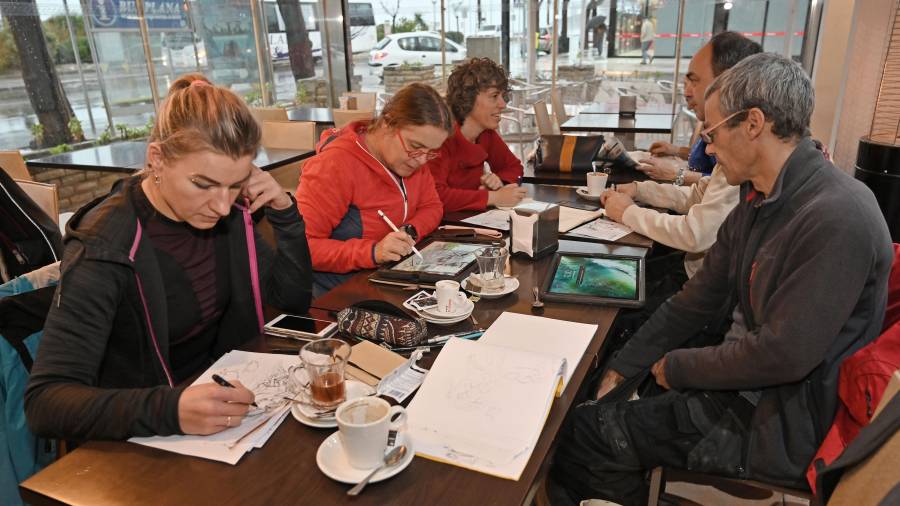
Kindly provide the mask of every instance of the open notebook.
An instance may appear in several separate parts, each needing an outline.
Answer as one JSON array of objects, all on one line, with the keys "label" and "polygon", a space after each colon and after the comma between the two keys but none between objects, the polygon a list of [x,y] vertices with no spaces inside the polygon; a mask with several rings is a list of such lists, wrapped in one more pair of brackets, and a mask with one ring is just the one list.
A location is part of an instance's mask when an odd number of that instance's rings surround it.
[{"label": "open notebook", "polygon": [[[410,431],[418,455],[507,479],[518,480],[528,462],[548,416],[554,398],[578,361],[568,366],[566,357],[581,357],[597,327],[586,324],[572,341],[554,332],[543,336],[544,348],[556,351],[552,354],[540,351],[536,339],[524,339],[522,347],[516,347],[515,339],[520,336],[509,331],[528,324],[515,315],[505,312],[479,342],[451,338],[441,352],[408,409]],[[527,317],[549,321],[542,328],[546,329],[565,322],[536,317]],[[559,348],[553,346],[554,340],[578,345]],[[495,338],[488,337],[493,330]]]}]

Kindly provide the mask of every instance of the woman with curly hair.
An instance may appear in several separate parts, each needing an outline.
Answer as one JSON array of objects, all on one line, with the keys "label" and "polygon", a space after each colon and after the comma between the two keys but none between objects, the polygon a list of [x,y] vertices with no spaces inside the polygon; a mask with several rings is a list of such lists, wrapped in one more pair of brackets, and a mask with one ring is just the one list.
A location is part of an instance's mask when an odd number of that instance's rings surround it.
[{"label": "woman with curly hair", "polygon": [[448,81],[447,101],[456,122],[453,135],[446,140],[441,149],[442,156],[430,162],[429,166],[446,213],[464,210],[483,210],[490,206],[515,206],[525,197],[526,191],[515,183],[523,173],[523,167],[519,159],[513,154],[497,132],[501,114],[506,106],[509,89],[509,84],[504,68],[487,58],[474,58],[457,67],[451,74]]}]

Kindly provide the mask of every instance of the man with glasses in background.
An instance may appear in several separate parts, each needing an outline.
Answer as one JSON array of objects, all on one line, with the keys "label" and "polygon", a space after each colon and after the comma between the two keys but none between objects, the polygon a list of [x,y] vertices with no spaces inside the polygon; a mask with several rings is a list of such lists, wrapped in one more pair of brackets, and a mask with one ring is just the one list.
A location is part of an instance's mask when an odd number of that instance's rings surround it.
[{"label": "man with glasses in background", "polygon": [[[706,91],[704,137],[730,185],[740,185],[741,201],[725,221],[701,268],[676,295],[665,302],[611,361],[597,391],[596,399],[576,407],[556,453],[550,489],[553,504],[572,504],[583,498],[601,497],[625,504],[647,503],[646,471],[659,465],[805,488],[804,473],[832,421],[836,410],[839,367],[843,360],[878,336],[883,320],[893,254],[889,232],[871,191],[826,160],[810,138],[808,128],[814,101],[813,86],[803,70],[788,58],[766,53],[750,56],[716,79]],[[694,335],[724,313],[731,313],[734,323],[720,340],[707,347],[683,347]],[[635,386],[650,375],[665,392],[626,402]]]}]

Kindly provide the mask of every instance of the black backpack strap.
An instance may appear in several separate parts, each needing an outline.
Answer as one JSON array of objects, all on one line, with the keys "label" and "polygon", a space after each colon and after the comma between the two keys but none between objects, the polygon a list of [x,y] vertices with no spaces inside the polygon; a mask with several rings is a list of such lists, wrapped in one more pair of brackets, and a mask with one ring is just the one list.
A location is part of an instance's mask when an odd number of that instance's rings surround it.
[{"label": "black backpack strap", "polygon": [[29,374],[34,361],[24,341],[34,333],[40,331],[43,327],[52,302],[56,286],[49,286],[27,292],[2,298],[0,302],[0,333],[16,351]]}]

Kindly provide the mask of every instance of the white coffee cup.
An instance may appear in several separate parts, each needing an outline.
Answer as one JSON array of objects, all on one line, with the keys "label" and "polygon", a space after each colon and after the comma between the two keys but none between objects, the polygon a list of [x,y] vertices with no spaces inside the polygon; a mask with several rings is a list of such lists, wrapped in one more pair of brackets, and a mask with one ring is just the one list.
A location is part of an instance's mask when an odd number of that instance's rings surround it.
[{"label": "white coffee cup", "polygon": [[464,293],[460,291],[460,284],[452,280],[441,280],[435,283],[435,295],[438,304],[437,309],[439,312],[452,313],[460,310],[463,306],[466,297]]},{"label": "white coffee cup", "polygon": [[589,195],[594,196],[598,196],[605,190],[608,178],[608,174],[604,172],[587,172],[587,190]]},{"label": "white coffee cup", "polygon": [[[401,406],[392,406],[386,401],[377,397],[364,397],[344,402],[336,410],[336,419],[343,448],[351,466],[360,469],[373,469],[382,463],[387,447],[389,430],[399,430],[404,425],[406,418],[406,410]],[[396,415],[396,420],[392,420]]]}]

